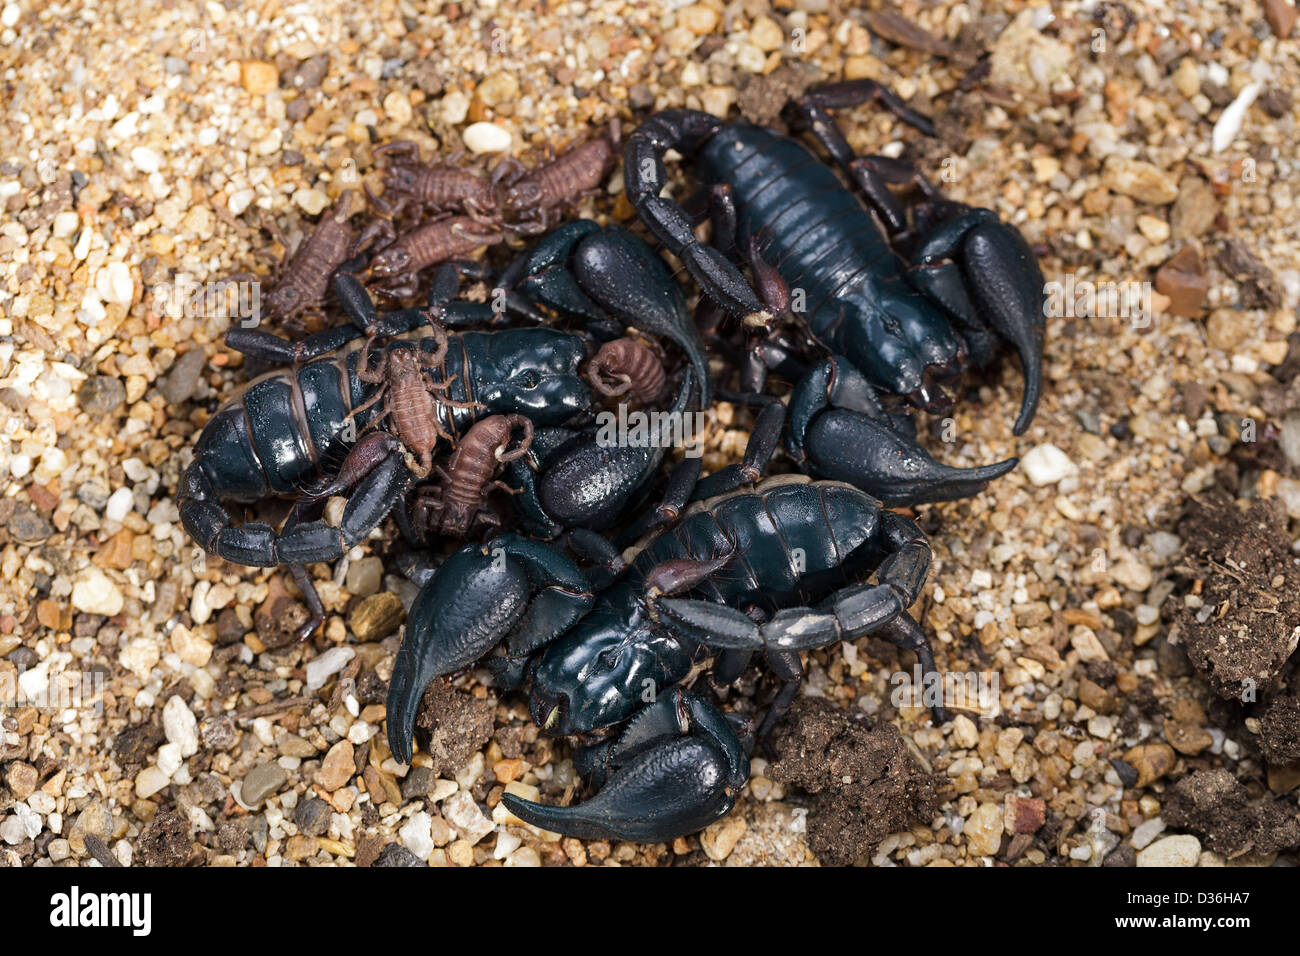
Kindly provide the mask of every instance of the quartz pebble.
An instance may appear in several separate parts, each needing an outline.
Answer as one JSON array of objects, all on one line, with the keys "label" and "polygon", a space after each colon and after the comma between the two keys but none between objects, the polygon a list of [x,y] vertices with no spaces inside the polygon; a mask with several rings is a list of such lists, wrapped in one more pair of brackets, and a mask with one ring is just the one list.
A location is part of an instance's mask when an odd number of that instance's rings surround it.
[{"label": "quartz pebble", "polygon": [[1022,457],[1021,466],[1032,483],[1036,486],[1044,486],[1057,483],[1072,473],[1076,469],[1069,458],[1063,451],[1053,444],[1041,444],[1031,449]]},{"label": "quartz pebble", "polygon": [[478,122],[470,125],[464,132],[463,137],[465,146],[474,154],[488,154],[504,152],[510,148],[512,140],[512,136],[510,132],[502,127],[488,122]]},{"label": "quartz pebble", "polygon": [[1200,841],[1194,836],[1183,834],[1161,838],[1138,852],[1137,859],[1137,867],[1191,867],[1197,864],[1201,851]]}]

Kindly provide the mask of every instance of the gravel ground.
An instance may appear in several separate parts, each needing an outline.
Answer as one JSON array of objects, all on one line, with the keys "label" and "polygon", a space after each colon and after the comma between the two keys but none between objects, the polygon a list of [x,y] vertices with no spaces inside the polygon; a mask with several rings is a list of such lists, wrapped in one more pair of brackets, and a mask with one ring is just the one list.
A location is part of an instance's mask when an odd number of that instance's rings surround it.
[{"label": "gravel ground", "polygon": [[[945,865],[1260,864],[1297,859],[1300,713],[1294,688],[1300,460],[1296,126],[1297,33],[1290,3],[945,3],[711,2],[685,6],[615,0],[541,5],[404,3],[95,3],[3,3],[0,42],[6,108],[0,122],[0,482],[0,859],[16,865],[151,863],[223,865],[664,863]],[[955,198],[993,208],[1036,246],[1047,279],[1099,288],[1155,286],[1142,316],[1062,306],[1047,323],[1046,397],[1027,436],[1010,435],[1020,389],[1015,367],[982,382],[928,441],[948,463],[974,464],[1022,454],[1022,466],[975,499],[920,510],[937,555],[921,607],[943,670],[997,683],[943,728],[890,691],[913,662],[871,639],[810,655],[805,695],[733,813],[700,836],[652,847],[561,839],[517,825],[498,803],[503,789],[560,799],[576,787],[565,748],[538,736],[517,696],[499,697],[478,673],[432,689],[421,717],[426,746],[410,769],[394,762],[384,743],[382,703],[407,593],[368,544],[319,576],[329,619],[313,644],[290,644],[286,628],[302,610],[279,576],[201,558],[179,524],[173,493],[195,434],[245,375],[219,341],[228,319],[167,309],[168,288],[266,268],[264,218],[295,239],[330,202],[372,170],[371,144],[412,137],[430,154],[504,146],[514,154],[582,138],[611,119],[679,105],[772,121],[782,92],[841,76],[879,78],[939,123],[930,142],[867,107],[844,117],[854,147],[913,159]],[[36,706],[16,700],[65,679],[89,683],[94,706]],[[712,464],[743,446],[746,419],[719,406]],[[627,221],[631,212],[616,183],[584,211]],[[752,680],[734,696],[751,707]]]}]

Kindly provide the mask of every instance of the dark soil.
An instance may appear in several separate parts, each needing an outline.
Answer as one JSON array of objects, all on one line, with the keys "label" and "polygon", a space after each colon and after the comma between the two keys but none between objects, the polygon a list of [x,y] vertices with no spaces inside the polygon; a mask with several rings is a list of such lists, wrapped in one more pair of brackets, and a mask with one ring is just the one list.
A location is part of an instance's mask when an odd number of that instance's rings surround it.
[{"label": "dark soil", "polygon": [[1199,834],[1209,849],[1231,858],[1253,850],[1266,854],[1300,846],[1300,822],[1291,806],[1267,796],[1252,799],[1246,787],[1223,768],[1210,771],[1197,771],[1183,778],[1167,792],[1162,815],[1170,825]]},{"label": "dark soil", "polygon": [[769,768],[770,778],[805,790],[811,797],[807,824],[808,844],[824,865],[849,865],[863,857],[888,835],[931,820],[939,803],[940,779],[922,770],[904,744],[900,731],[890,723],[876,723],[862,715],[853,716],[822,698],[798,698],[785,721],[778,727],[773,742],[778,758]]},{"label": "dark soil", "polygon": [[424,695],[415,723],[415,731],[421,749],[430,755],[435,776],[449,776],[461,768],[493,735],[495,702],[494,698],[476,698],[472,693],[454,688],[448,679],[440,679],[431,684]]},{"label": "dark soil", "polygon": [[1219,696],[1248,703],[1275,686],[1287,660],[1296,648],[1297,624],[1300,620],[1300,566],[1290,547],[1285,514],[1278,500],[1259,501],[1247,511],[1239,510],[1225,493],[1218,490],[1190,499],[1176,531],[1188,545],[1180,570],[1191,594],[1198,594],[1203,606],[1190,608],[1185,601],[1186,591],[1174,593],[1173,633],[1186,649],[1189,660]]},{"label": "dark soil", "polygon": [[146,865],[151,867],[182,866],[188,861],[194,849],[189,837],[189,824],[174,810],[169,808],[161,810],[140,837],[137,847]]},{"label": "dark soil", "polygon": [[1259,741],[1265,756],[1270,764],[1276,763],[1285,764],[1300,761],[1300,699],[1294,693],[1271,700],[1259,716],[1260,732]]}]

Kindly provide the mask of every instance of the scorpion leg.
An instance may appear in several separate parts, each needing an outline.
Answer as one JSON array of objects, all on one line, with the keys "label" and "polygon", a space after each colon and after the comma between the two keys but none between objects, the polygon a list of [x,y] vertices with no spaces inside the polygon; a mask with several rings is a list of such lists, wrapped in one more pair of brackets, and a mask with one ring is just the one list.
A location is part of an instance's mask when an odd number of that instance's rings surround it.
[{"label": "scorpion leg", "polygon": [[750,773],[747,750],[726,718],[706,701],[677,687],[634,716],[615,744],[603,750],[592,768],[595,779],[607,778],[599,790],[586,802],[566,807],[547,806],[506,793],[502,800],[507,809],[522,821],[544,829],[586,839],[607,839],[648,843],[665,842],[700,830],[730,812]]},{"label": "scorpion leg", "polygon": [[303,363],[334,351],[354,340],[362,334],[361,330],[348,326],[341,326],[310,335],[296,343],[273,333],[254,328],[232,328],[225,333],[224,342],[228,348],[255,359],[278,365],[290,365]]},{"label": "scorpion leg", "polygon": [[779,444],[786,411],[782,403],[774,402],[763,407],[757,417],[741,462],[723,468],[700,481],[694,491],[693,500],[700,500],[723,494],[759,480]]},{"label": "scorpion leg", "polygon": [[745,325],[768,328],[774,320],[775,314],[758,296],[735,265],[723,252],[696,239],[691,218],[677,202],[659,197],[668,179],[662,156],[671,148],[686,156],[694,154],[722,125],[722,120],[703,112],[677,109],[665,111],[652,116],[628,137],[624,157],[625,186],[629,200],[652,233],[666,248],[680,259],[704,292],[732,314],[742,317]]},{"label": "scorpion leg", "polygon": [[425,689],[432,680],[474,663],[505,638],[508,650],[501,669],[508,678],[519,678],[528,655],[570,628],[591,606],[594,599],[587,579],[572,560],[547,545],[507,533],[481,545],[469,545],[448,558],[422,587],[410,611],[406,633],[395,663],[387,697],[388,740],[393,753],[400,762],[410,763],[415,716]]},{"label": "scorpion leg", "polygon": [[957,468],[937,462],[907,431],[904,424],[889,417],[865,378],[846,360],[837,356],[822,363],[797,385],[790,399],[790,427],[787,434],[787,452],[819,476],[852,484],[892,507],[958,499],[983,492],[989,482],[1013,469],[1019,460],[1014,458],[982,467]]},{"label": "scorpion leg", "polygon": [[699,479],[702,463],[699,457],[686,458],[670,471],[662,499],[656,507],[643,512],[618,538],[619,544],[630,545],[655,529],[674,522],[689,502]]},{"label": "scorpion leg", "polygon": [[626,567],[621,550],[602,536],[588,529],[576,528],[569,532],[567,538],[570,549],[590,565],[586,570],[594,591],[598,592],[603,590],[618,577],[622,574]]}]

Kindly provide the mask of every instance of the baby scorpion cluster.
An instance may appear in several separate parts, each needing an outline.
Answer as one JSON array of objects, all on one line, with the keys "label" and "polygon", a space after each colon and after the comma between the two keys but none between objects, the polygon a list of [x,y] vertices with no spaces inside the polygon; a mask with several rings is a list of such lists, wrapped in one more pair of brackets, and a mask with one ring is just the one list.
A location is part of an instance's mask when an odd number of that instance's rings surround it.
[{"label": "baby scorpion cluster", "polygon": [[[891,508],[975,495],[1017,461],[961,470],[936,462],[917,441],[911,409],[946,413],[963,368],[989,366],[1005,345],[1017,352],[1027,382],[1015,433],[1028,428],[1039,395],[1043,278],[1021,235],[989,212],[945,201],[919,172],[883,157],[855,157],[829,112],[874,99],[926,133],[931,124],[872,81],[856,81],[816,89],[790,106],[791,121],[825,149],[828,164],[798,138],[681,109],[653,115],[628,138],[623,166],[628,196],[649,233],[682,263],[703,294],[695,317],[665,257],[627,230],[579,219],[551,230],[551,217],[602,183],[614,165],[617,129],[529,171],[509,161],[488,172],[423,163],[412,143],[389,144],[384,196],[369,196],[382,217],[354,236],[334,213],[301,246],[289,265],[277,314],[323,303],[323,273],[350,323],[291,342],[259,330],[232,330],[229,346],[278,365],[204,428],[179,494],[183,521],[202,546],[234,562],[289,566],[311,599],[304,563],[333,560],[376,531],[390,511],[413,553],[433,556],[405,563],[418,588],[389,685],[386,734],[396,760],[412,760],[416,717],[427,684],[484,661],[502,689],[525,688],[532,717],[546,733],[569,738],[592,797],[574,806],[546,806],[506,794],[504,804],[522,822],[579,837],[661,842],[699,830],[730,810],[748,777],[749,754],[793,703],[803,671],[801,653],[873,634],[915,654],[927,679],[938,676],[928,636],[908,612],[924,588],[932,551],[916,522]],[[743,460],[702,477],[701,461],[657,444],[600,442],[595,421],[605,401],[629,401],[679,416],[708,406],[716,393],[757,410]],[[780,684],[761,721],[722,711],[718,696],[758,655]],[[695,162],[701,190],[682,206],[662,197],[669,149]],[[509,234],[541,236],[500,273],[462,257]],[[252,504],[277,494],[295,500],[284,524],[236,523],[224,503]],[[426,295],[423,306],[379,313],[364,283],[398,296]],[[497,307],[459,298],[461,278],[487,281]],[[329,495],[348,496],[339,521],[317,516]],[[780,447],[798,472],[762,477]],[[399,234],[393,225],[411,213],[435,217]],[[508,493],[501,511],[487,503],[492,490]],[[936,724],[950,717],[940,700],[930,708]],[[713,226],[708,242],[695,231],[707,218]],[[378,243],[368,263],[352,256]],[[447,555],[444,542],[472,539]]]}]

